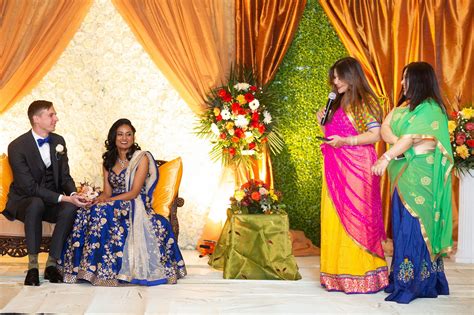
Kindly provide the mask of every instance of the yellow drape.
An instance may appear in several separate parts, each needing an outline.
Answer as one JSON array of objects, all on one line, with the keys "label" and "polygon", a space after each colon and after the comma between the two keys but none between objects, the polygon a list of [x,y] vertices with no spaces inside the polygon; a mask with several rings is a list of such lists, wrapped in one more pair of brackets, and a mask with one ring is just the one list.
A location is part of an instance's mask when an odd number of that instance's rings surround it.
[{"label": "yellow drape", "polygon": [[141,44],[161,71],[167,78],[194,112],[200,114],[205,107],[204,100],[209,90],[225,82],[234,58],[233,44],[234,40],[233,7],[233,0],[227,0],[160,1],[128,0],[113,0],[114,5],[130,27]]},{"label": "yellow drape", "polygon": [[32,89],[52,67],[66,47],[79,27],[91,5],[91,0],[34,0],[22,1],[0,0],[0,114],[6,111],[17,101]]},{"label": "yellow drape", "polygon": [[[460,109],[466,104],[473,101],[474,48],[473,21],[474,1],[416,0],[318,0],[323,8],[348,52],[362,63],[371,87],[386,100],[384,106],[387,113],[396,103],[400,89],[401,71],[406,64],[415,61],[425,61],[432,64],[438,76],[445,101],[449,112]],[[384,219],[386,230],[389,230],[390,217],[389,210],[390,197],[388,179],[384,178],[383,183]],[[454,217],[457,217],[457,196],[453,204]],[[385,144],[377,146],[380,154],[385,150]],[[454,181],[454,195],[458,195],[458,184]],[[457,227],[457,218],[454,226]]]}]

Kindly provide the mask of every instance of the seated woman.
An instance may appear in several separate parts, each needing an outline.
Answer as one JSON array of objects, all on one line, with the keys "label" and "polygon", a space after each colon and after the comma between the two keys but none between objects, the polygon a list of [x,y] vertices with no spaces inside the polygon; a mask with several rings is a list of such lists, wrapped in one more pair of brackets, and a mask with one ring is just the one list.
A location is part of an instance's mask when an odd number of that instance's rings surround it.
[{"label": "seated woman", "polygon": [[79,208],[72,231],[64,247],[59,265],[64,277],[64,282],[71,283],[86,280],[94,285],[107,286],[116,286],[121,282],[144,285],[153,285],[173,283],[186,275],[186,269],[181,253],[175,240],[171,225],[166,218],[155,213],[151,206],[151,199],[158,180],[158,170],[151,153],[140,150],[134,139],[135,129],[128,119],[118,119],[110,129],[105,143],[107,150],[103,155],[104,177],[104,192],[87,207]]}]

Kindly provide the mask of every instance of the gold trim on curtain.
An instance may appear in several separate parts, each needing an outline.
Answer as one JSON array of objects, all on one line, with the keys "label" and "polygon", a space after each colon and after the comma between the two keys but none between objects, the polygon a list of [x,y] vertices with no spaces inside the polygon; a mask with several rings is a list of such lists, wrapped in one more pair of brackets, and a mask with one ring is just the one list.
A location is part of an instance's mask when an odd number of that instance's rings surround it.
[{"label": "gold trim on curtain", "polygon": [[[386,100],[384,105],[386,114],[396,103],[400,89],[401,71],[406,64],[415,61],[425,61],[432,64],[438,76],[446,104],[449,112],[460,109],[469,102],[473,102],[474,90],[472,76],[474,72],[474,32],[470,31],[473,27],[474,2],[470,1],[419,0],[384,0],[380,1],[364,0],[318,0],[349,53],[361,62],[368,77],[371,87]],[[386,231],[390,232],[390,215],[389,211],[390,195],[388,178],[384,177],[382,190],[384,207],[384,219]],[[453,218],[454,236],[457,236],[458,181],[453,178]],[[386,150],[385,143],[377,147],[379,154]]]},{"label": "gold trim on curtain", "polygon": [[204,100],[210,89],[224,83],[227,77],[234,58],[233,44],[234,40],[234,26],[232,22],[234,18],[233,0],[165,1],[123,0],[113,0],[114,5],[133,31],[138,40],[158,67],[194,112],[200,114],[205,108]]},{"label": "gold trim on curtain", "polygon": [[52,67],[67,46],[81,24],[92,3],[91,0],[34,0],[22,1],[0,0],[0,114],[8,110],[15,102],[28,93],[44,76]]}]

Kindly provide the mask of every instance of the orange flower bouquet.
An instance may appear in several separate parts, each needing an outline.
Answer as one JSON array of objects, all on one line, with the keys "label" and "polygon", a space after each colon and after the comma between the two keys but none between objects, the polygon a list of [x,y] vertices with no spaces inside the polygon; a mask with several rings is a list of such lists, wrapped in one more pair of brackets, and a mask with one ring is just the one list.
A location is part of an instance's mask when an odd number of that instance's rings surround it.
[{"label": "orange flower bouquet", "polygon": [[230,199],[231,203],[231,211],[236,214],[265,214],[284,213],[285,205],[281,203],[282,196],[280,192],[269,188],[270,187],[260,180],[250,180],[250,181],[242,185],[240,189],[236,190],[234,194]]}]

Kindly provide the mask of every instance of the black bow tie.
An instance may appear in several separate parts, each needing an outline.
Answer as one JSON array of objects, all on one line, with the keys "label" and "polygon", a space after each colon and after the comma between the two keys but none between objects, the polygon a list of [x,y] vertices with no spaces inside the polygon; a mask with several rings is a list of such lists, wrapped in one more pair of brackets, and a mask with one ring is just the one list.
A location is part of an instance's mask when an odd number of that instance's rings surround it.
[{"label": "black bow tie", "polygon": [[39,147],[41,147],[46,143],[50,143],[50,138],[49,136],[43,139],[39,138],[37,140]]}]

